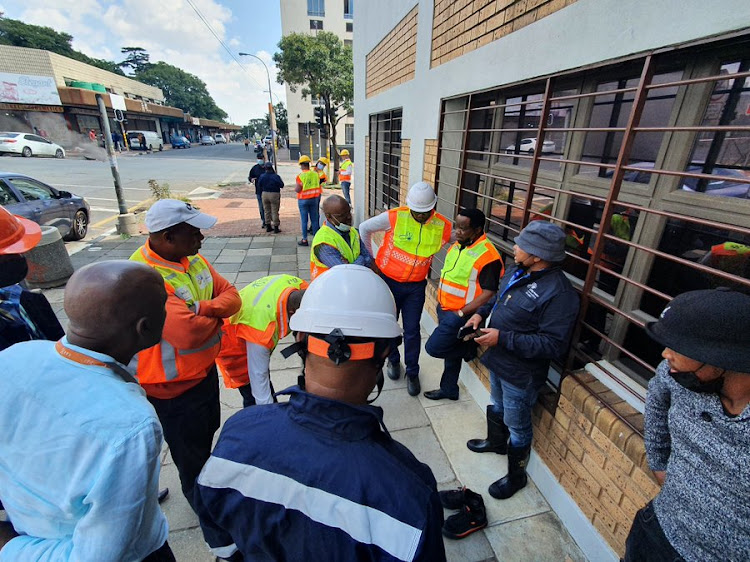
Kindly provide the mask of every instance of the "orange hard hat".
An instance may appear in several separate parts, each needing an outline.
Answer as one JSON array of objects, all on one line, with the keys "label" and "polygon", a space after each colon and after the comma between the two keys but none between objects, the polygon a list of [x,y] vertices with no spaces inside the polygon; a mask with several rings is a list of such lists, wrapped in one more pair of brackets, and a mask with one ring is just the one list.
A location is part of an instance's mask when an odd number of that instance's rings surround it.
[{"label": "orange hard hat", "polygon": [[0,255],[14,254],[18,254],[26,252],[35,247],[40,240],[42,235],[40,226],[36,223],[25,218],[12,214],[0,205]]}]

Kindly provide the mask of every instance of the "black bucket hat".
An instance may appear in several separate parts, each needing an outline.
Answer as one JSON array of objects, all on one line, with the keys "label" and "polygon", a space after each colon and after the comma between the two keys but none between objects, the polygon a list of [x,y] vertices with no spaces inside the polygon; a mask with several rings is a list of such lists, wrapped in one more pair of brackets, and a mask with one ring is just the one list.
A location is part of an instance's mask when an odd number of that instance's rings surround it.
[{"label": "black bucket hat", "polygon": [[703,363],[724,369],[744,373],[750,373],[750,296],[724,288],[686,292],[673,299],[662,312],[659,321],[646,324],[646,331],[654,340],[680,354]]}]

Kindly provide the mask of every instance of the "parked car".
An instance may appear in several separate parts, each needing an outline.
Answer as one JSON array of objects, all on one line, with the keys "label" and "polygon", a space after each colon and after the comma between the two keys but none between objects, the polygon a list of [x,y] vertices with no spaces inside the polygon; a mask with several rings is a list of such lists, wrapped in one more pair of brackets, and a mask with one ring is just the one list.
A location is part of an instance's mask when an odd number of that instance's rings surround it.
[{"label": "parked car", "polygon": [[212,136],[208,135],[203,135],[201,138],[201,145],[215,145],[216,141]]},{"label": "parked car", "polygon": [[67,191],[58,190],[40,181],[24,175],[4,172],[0,172],[0,204],[13,214],[19,215],[34,221],[43,226],[53,226],[58,228],[62,237],[67,240],[79,240],[85,237],[89,226],[90,208],[86,200]]},{"label": "parked car", "polygon": [[[703,192],[707,195],[750,199],[750,183],[743,183],[732,181],[732,178],[745,179],[750,179],[750,175],[746,175],[735,169],[717,167],[711,172],[711,176],[717,176],[717,180],[709,180]],[[648,184],[651,178],[655,163],[647,162],[637,162],[628,165],[640,169],[639,171],[626,170],[623,177],[625,181]],[[682,178],[681,190],[692,192],[696,192],[700,181],[698,178]],[[694,164],[688,167],[687,172],[694,173],[702,173],[702,166]],[[612,177],[614,171],[608,170],[604,177]]]},{"label": "parked car", "polygon": [[184,136],[173,136],[170,141],[173,149],[182,148],[186,149],[191,147],[190,141]]},{"label": "parked car", "polygon": [[0,155],[9,154],[20,154],[25,157],[38,156],[48,156],[58,158],[65,158],[65,150],[59,145],[50,141],[47,139],[38,135],[20,132],[0,132]]},{"label": "parked car", "polygon": [[[530,155],[534,154],[537,149],[537,138],[525,138],[522,139],[518,148],[518,152],[525,152]],[[542,153],[547,153],[554,152],[556,148],[555,143],[552,141],[544,140],[542,147]],[[516,152],[516,145],[511,145],[505,148],[506,153],[511,153]]]},{"label": "parked car", "polygon": [[[132,130],[127,133],[128,142],[131,149],[136,150],[147,150],[152,151],[156,148],[161,152],[163,149],[163,141],[160,135],[153,131],[139,130]],[[141,146],[140,135],[143,135],[145,141],[143,146]]]},{"label": "parked car", "polygon": [[214,136],[215,143],[218,144],[222,143],[226,145],[227,141],[223,134],[219,133],[218,133],[214,135]]}]

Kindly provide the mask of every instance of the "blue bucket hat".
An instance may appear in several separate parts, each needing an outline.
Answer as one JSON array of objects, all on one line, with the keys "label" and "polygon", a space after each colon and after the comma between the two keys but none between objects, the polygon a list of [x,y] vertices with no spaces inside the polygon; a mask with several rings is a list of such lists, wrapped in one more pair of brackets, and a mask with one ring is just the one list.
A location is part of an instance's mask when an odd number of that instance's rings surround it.
[{"label": "blue bucket hat", "polygon": [[528,224],[519,234],[514,241],[523,251],[529,254],[540,258],[545,261],[553,263],[558,263],[564,261],[566,256],[565,251],[565,241],[566,235],[562,228],[552,223],[540,220],[535,220]]}]

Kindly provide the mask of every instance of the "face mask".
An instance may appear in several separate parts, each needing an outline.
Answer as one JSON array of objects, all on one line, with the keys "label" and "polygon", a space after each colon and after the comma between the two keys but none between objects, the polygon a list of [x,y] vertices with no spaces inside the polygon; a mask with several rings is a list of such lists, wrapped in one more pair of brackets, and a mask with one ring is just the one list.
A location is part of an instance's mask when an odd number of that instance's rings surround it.
[{"label": "face mask", "polygon": [[670,374],[679,385],[690,391],[703,394],[719,394],[725,380],[723,375],[711,381],[704,382],[699,379],[694,371],[688,372],[670,372]]},{"label": "face mask", "polygon": [[351,225],[339,222],[338,224],[333,224],[334,228],[343,233],[347,233],[351,230],[352,226]]},{"label": "face mask", "polygon": [[28,272],[28,265],[25,257],[20,254],[12,255],[0,256],[0,287],[7,287],[21,282],[26,276]]},{"label": "face mask", "polygon": [[325,166],[321,163],[322,164],[317,164],[316,167],[318,170],[323,170]]},{"label": "face mask", "polygon": [[264,163],[264,161],[263,160],[259,160],[258,159],[257,164],[262,166]]}]

